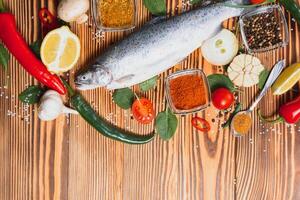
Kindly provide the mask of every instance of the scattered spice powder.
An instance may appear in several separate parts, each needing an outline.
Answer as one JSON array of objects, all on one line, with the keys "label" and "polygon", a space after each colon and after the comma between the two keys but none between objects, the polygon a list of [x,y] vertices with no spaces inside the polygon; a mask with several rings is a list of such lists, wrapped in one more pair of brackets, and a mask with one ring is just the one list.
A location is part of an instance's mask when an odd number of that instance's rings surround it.
[{"label": "scattered spice powder", "polygon": [[99,14],[102,26],[108,28],[128,28],[133,26],[134,25],[135,15],[135,0],[99,0],[98,11],[99,9]]},{"label": "scattered spice powder", "polygon": [[234,129],[237,133],[242,134],[247,134],[251,127],[252,123],[251,117],[247,114],[243,113],[242,114],[238,114],[234,117],[233,122]]},{"label": "scattered spice powder", "polygon": [[258,49],[267,48],[281,43],[283,39],[282,38],[280,25],[280,21],[278,20],[279,16],[276,16],[274,12],[270,12],[272,13],[267,13],[257,14],[247,18],[245,18],[244,23],[244,30],[247,41],[250,49]]},{"label": "scattered spice powder", "polygon": [[202,105],[206,104],[206,91],[203,79],[198,75],[184,75],[178,77],[171,80],[170,81],[170,96],[173,104],[177,109],[182,110],[189,110]]}]

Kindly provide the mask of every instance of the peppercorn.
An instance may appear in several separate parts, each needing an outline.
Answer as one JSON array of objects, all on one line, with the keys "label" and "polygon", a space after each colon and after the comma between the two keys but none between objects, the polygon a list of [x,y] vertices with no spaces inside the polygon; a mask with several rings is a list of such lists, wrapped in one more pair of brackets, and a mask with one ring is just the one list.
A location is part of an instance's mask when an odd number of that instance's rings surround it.
[{"label": "peppercorn", "polygon": [[257,14],[247,18],[244,21],[244,30],[247,41],[250,49],[258,49],[267,48],[281,43],[282,41],[281,29],[276,16],[274,12],[270,13],[267,13]]}]

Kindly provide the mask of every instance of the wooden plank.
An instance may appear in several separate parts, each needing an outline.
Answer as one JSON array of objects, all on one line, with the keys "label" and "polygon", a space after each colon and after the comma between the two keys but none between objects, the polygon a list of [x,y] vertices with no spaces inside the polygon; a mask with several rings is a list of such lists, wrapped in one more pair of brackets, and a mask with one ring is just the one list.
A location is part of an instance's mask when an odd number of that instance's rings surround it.
[{"label": "wooden plank", "polygon": [[[9,87],[4,89],[5,73],[0,69],[0,199],[210,199],[300,199],[299,187],[300,181],[300,151],[299,126],[288,127],[283,125],[271,127],[261,124],[254,114],[255,126],[251,133],[243,139],[235,139],[228,131],[219,129],[220,123],[217,119],[210,134],[200,134],[192,129],[190,122],[191,116],[179,117],[179,127],[175,136],[170,142],[164,142],[157,137],[153,142],[140,146],[127,145],[105,138],[94,130],[78,116],[62,117],[53,122],[41,122],[36,115],[37,106],[27,107],[17,100],[17,95],[29,85],[38,83],[26,73],[13,57],[9,64]],[[118,126],[143,134],[149,133],[154,125],[142,126],[130,118],[130,112],[121,110],[111,101],[111,93],[104,89],[81,92],[99,113]],[[18,28],[29,43],[40,37],[40,29],[37,16],[37,12],[40,7],[48,7],[53,13],[58,2],[54,0],[9,1],[5,0],[5,4],[16,16]],[[103,39],[95,39],[95,29],[90,18],[89,23],[82,25],[71,24],[71,28],[80,38],[83,51],[76,68],[68,74],[72,84],[75,71],[86,67],[88,63],[112,43],[124,37],[130,33],[106,33]],[[141,94],[154,101],[156,112],[162,111],[165,107],[163,79],[177,69],[202,68],[208,74],[222,72],[222,68],[211,66],[202,58],[200,50],[196,50],[193,54],[177,65],[160,76],[157,89]],[[279,58],[287,58],[289,64],[300,60],[300,36],[299,27],[288,16],[289,26],[293,29],[290,33],[292,39],[290,45],[284,49],[259,55],[265,65],[270,68]],[[283,97],[273,97],[268,93],[269,102],[266,97],[260,105],[264,113],[271,114],[282,103],[296,96],[297,92],[290,92]],[[176,15],[186,9],[183,1],[168,0],[167,4],[169,15]],[[150,19],[150,15],[142,4],[142,0],[138,0],[138,21],[140,26]],[[251,88],[244,91],[240,98],[245,104],[249,104],[256,93],[256,88]],[[207,111],[198,114],[211,121],[218,113],[210,107]],[[224,22],[225,27],[233,27],[234,21]]]},{"label": "wooden plank", "polygon": [[[257,118],[257,115],[253,115],[255,123],[250,134],[243,138],[238,138],[236,144],[237,144],[236,155],[236,179],[237,187],[236,194],[237,199],[299,199],[300,197],[297,192],[299,187],[294,183],[299,183],[299,176],[295,177],[296,173],[295,170],[299,171],[299,152],[299,140],[300,126],[278,125],[272,126],[264,124]],[[292,21],[290,16],[286,13],[287,18],[290,31],[290,42],[287,47],[270,53],[266,53],[258,55],[261,59],[264,65],[270,68],[279,60],[285,58],[288,66],[289,65],[300,61],[299,25]],[[270,93],[264,98],[260,104],[263,113],[270,115],[278,110],[279,105],[299,95],[298,88],[296,92],[290,92],[284,97],[278,97],[274,96]],[[251,88],[240,98],[243,100],[253,98],[257,90]]]},{"label": "wooden plank", "polygon": [[[68,133],[64,117],[50,123],[41,122],[37,116],[37,106],[28,106],[24,104],[17,99],[19,93],[29,86],[37,83],[31,76],[27,74],[13,57],[10,61],[8,73],[9,76],[7,89],[5,86],[6,77],[5,72],[1,69],[1,109],[1,114],[0,118],[1,128],[0,140],[1,144],[1,193],[0,199],[59,199],[59,197],[67,197],[67,179],[68,145],[67,140]],[[29,44],[40,37],[40,30],[37,12],[41,6],[45,6],[54,7],[50,1],[49,5],[46,1],[42,2],[36,0],[32,1],[4,1],[9,10],[15,14],[18,28]]]},{"label": "wooden plank", "polygon": [[[69,150],[70,154],[69,171],[69,199],[77,198],[82,199],[90,198],[95,199],[102,197],[106,199],[195,199],[203,198],[208,199],[232,199],[234,195],[234,141],[232,136],[227,132],[213,132],[209,137],[193,132],[190,122],[192,116],[180,118],[180,125],[177,133],[171,141],[163,142],[158,138],[152,143],[141,146],[131,146],[112,141],[98,134],[79,117],[71,117],[71,130]],[[120,127],[130,127],[135,132],[145,134],[151,132],[152,126],[140,126],[136,121],[129,118],[129,112],[120,110],[111,100],[111,94],[102,88],[93,91],[83,92],[85,96],[96,108],[102,116],[109,118]],[[102,52],[107,45],[119,39],[121,34],[111,33],[105,33],[105,40],[98,43],[91,39],[91,31],[88,26],[77,26],[73,29],[81,39],[84,51],[79,63],[79,68],[84,67],[89,60]],[[163,78],[175,70],[171,69],[166,73],[162,74],[156,91],[146,92],[145,96],[153,100],[157,112],[163,110],[165,104]],[[217,72],[209,64],[204,62],[198,50],[182,62],[176,68],[203,68],[208,73]],[[182,5],[175,1],[168,1],[169,14],[179,12]],[[139,0],[139,23],[143,24],[148,15],[146,10]],[[215,114],[211,108],[211,116]],[[233,24],[231,20],[227,25]]]}]

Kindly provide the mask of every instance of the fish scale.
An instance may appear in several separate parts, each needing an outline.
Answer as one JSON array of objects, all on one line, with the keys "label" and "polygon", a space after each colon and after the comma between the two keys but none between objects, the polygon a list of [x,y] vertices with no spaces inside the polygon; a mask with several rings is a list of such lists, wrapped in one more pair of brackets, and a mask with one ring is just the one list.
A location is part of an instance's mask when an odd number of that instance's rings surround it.
[{"label": "fish scale", "polygon": [[199,48],[204,41],[214,36],[220,30],[222,22],[229,18],[238,16],[242,13],[243,9],[223,6],[223,4],[216,4],[206,7],[200,8],[166,20],[159,20],[151,21],[144,26],[139,30],[133,33],[126,38],[115,44],[110,47],[103,53],[84,71],[76,76],[75,83],[78,88],[83,90],[106,86],[109,89],[115,89],[133,86],[163,72],[184,59],[196,49]]}]

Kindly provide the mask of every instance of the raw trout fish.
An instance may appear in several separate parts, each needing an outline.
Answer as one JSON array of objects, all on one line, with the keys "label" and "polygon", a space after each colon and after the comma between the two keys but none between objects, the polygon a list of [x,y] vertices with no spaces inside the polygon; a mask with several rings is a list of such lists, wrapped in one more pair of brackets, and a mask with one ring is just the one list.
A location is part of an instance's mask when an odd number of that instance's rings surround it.
[{"label": "raw trout fish", "polygon": [[163,72],[184,59],[196,49],[199,48],[204,41],[214,36],[217,32],[221,30],[221,25],[223,21],[232,17],[238,16],[242,13],[243,9],[237,8],[227,7],[221,4],[216,4],[206,7],[200,8],[166,20],[153,20],[149,22],[138,31],[133,33],[128,37],[113,45],[109,48],[101,55],[84,71],[78,74],[75,79],[75,83],[78,89],[85,90],[105,86],[109,89],[115,89],[127,87],[137,84]]}]

